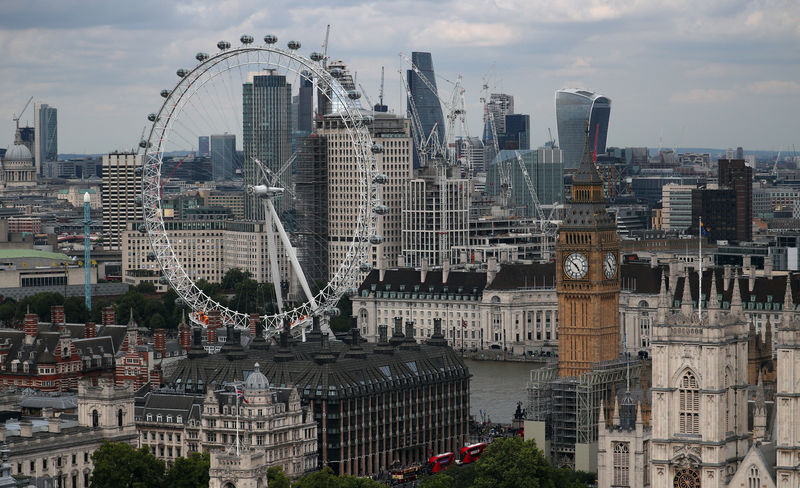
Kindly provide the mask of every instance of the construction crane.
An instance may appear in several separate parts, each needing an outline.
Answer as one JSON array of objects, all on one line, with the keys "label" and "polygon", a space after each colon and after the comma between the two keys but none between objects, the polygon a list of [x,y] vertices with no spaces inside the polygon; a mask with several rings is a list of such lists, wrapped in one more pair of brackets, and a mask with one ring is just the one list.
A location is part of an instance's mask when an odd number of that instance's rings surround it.
[{"label": "construction crane", "polygon": [[553,137],[552,132],[550,128],[548,128],[549,140],[550,147],[553,149],[556,147],[556,142],[554,138]]},{"label": "construction crane", "polygon": [[330,24],[327,24],[325,37],[322,46],[322,53],[323,57],[322,58],[322,62],[323,68],[327,68],[327,52],[329,39],[330,29]]},{"label": "construction crane", "polygon": [[382,65],[381,70],[381,77],[379,95],[379,103],[373,106],[373,110],[376,112],[388,112],[388,107],[384,104],[383,100],[384,96],[384,68]]},{"label": "construction crane", "polygon": [[775,178],[776,182],[778,179],[778,164],[780,160],[780,157],[781,151],[779,148],[771,173]]},{"label": "construction crane", "polygon": [[361,91],[361,93],[364,97],[367,103],[368,108],[369,107],[373,107],[372,100],[368,97],[367,93],[362,84],[358,83],[358,85]]},{"label": "construction crane", "polygon": [[557,228],[552,221],[553,214],[555,207],[553,209],[549,217],[545,218],[536,190],[533,184],[522,156],[519,151],[515,151],[515,156],[524,180],[528,189],[534,209],[534,229],[541,235],[541,250],[540,254],[543,260],[548,260],[549,240],[555,237]]},{"label": "construction crane", "polygon": [[16,129],[19,129],[19,121],[21,117],[33,99],[35,97],[31,96],[26,103],[23,108],[20,112],[19,115],[12,115],[12,119],[15,123]]},{"label": "construction crane", "polygon": [[382,66],[381,69],[381,78],[379,96],[379,102],[382,106],[383,104],[384,90],[384,83],[385,79],[384,74],[384,66]]}]

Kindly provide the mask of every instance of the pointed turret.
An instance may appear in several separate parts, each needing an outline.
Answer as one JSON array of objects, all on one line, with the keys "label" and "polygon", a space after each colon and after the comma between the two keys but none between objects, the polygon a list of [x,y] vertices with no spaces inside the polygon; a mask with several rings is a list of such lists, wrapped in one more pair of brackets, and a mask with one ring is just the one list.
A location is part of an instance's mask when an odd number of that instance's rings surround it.
[{"label": "pointed turret", "polygon": [[693,311],[693,307],[690,286],[690,275],[688,267],[684,278],[684,282],[682,295],[680,309],[681,307],[681,313],[688,317],[690,317]]},{"label": "pointed turret", "polygon": [[133,308],[131,306],[130,312],[130,316],[129,321],[127,325],[128,330],[130,330],[138,328],[138,326],[134,318]]},{"label": "pointed turret", "polygon": [[762,442],[766,440],[767,428],[767,410],[765,398],[764,388],[761,371],[759,372],[756,389],[756,395],[753,413],[753,439],[757,442]]},{"label": "pointed turret", "polygon": [[601,398],[600,404],[600,408],[598,424],[602,427],[606,422],[605,411],[604,404],[603,400]]},{"label": "pointed turret", "polygon": [[732,292],[730,309],[732,314],[736,314],[740,316],[743,312],[739,282],[739,278],[735,272],[734,276],[734,280]]},{"label": "pointed turret", "polygon": [[612,423],[615,427],[620,425],[620,423],[619,402],[616,396],[616,395],[613,397],[614,405],[612,417]]},{"label": "pointed turret", "polygon": [[716,274],[714,268],[711,271],[711,281],[709,290],[707,303],[708,315],[707,323],[711,325],[718,323],[719,311],[721,306],[717,289]]},{"label": "pointed turret", "polygon": [[666,317],[670,307],[670,297],[667,289],[666,276],[666,270],[662,270],[661,277],[661,283],[657,308],[657,320],[659,325],[666,323]]},{"label": "pointed turret", "polygon": [[783,306],[783,310],[790,311],[794,311],[794,304],[792,291],[791,284],[791,274],[787,274]]}]

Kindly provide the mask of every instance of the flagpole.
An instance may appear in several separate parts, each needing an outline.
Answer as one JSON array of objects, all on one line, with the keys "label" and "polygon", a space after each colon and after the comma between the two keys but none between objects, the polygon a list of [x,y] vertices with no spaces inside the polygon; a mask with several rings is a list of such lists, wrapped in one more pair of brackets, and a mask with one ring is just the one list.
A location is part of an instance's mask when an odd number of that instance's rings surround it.
[{"label": "flagpole", "polygon": [[239,449],[240,445],[239,438],[239,388],[238,384],[235,384],[236,408],[236,453],[237,457],[241,454]]}]

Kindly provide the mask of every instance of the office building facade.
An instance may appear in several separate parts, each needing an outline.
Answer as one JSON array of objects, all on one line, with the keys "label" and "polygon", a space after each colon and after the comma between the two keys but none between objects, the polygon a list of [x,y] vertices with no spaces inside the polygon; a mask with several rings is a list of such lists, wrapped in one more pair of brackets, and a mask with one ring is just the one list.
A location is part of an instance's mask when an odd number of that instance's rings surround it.
[{"label": "office building facade", "polygon": [[662,226],[663,230],[670,231],[684,232],[692,225],[692,193],[697,187],[693,185],[682,185],[674,183],[669,183],[662,188]]},{"label": "office building facade", "polygon": [[209,155],[210,151],[210,141],[209,136],[198,136],[198,156],[205,156]]},{"label": "office building facade", "polygon": [[[487,124],[495,123],[494,129],[498,135],[506,132],[506,116],[514,113],[514,99],[513,95],[498,93],[492,93],[486,105]],[[491,135],[491,125],[484,129]]]},{"label": "office building facade", "polygon": [[563,89],[557,91],[555,102],[559,144],[564,153],[565,168],[573,169],[578,167],[586,139],[586,131],[588,122],[590,149],[598,154],[605,153],[611,105],[611,100],[603,95],[580,89]]},{"label": "office building facade", "polygon": [[500,149],[521,150],[525,150],[530,149],[530,115],[524,114],[509,114],[505,116],[505,127],[503,133],[498,135]]},{"label": "office building facade", "polygon": [[58,148],[57,143],[57,109],[41,102],[37,102],[34,107],[34,127],[35,131],[34,144],[34,156],[37,174],[41,174],[42,163],[48,161],[56,161]]},{"label": "office building facade", "polygon": [[236,136],[233,134],[210,135],[210,154],[212,173],[212,178],[217,181],[232,179],[235,173],[237,153],[236,152]]},{"label": "office building facade", "polygon": [[752,228],[753,168],[747,165],[743,159],[720,159],[718,163],[718,180],[720,187],[726,187],[735,193],[735,212],[736,242],[752,242]]},{"label": "office building facade", "polygon": [[520,215],[531,217],[536,215],[534,201],[516,155],[521,156],[531,182],[534,188],[540,205],[547,206],[563,202],[564,193],[562,151],[557,148],[539,148],[535,150],[515,151],[503,150],[497,155],[487,169],[486,192],[490,195],[499,195],[501,187],[500,165],[508,166],[511,186],[511,205],[520,210]]},{"label": "office building facade", "polygon": [[136,197],[141,194],[141,177],[135,174],[135,167],[143,165],[143,156],[132,153],[115,152],[103,156],[102,167],[102,174],[103,231],[105,235],[105,245],[108,249],[117,250],[121,248],[121,237],[129,222],[142,220],[142,206],[137,204]]},{"label": "office building facade", "polygon": [[[271,70],[260,72],[249,73],[247,82],[243,84],[243,154],[244,158],[242,162],[244,185],[258,185],[264,181],[255,161],[260,160],[262,164],[277,174],[281,172],[281,168],[291,156],[291,86],[287,81],[285,76]],[[263,220],[265,215],[263,204],[258,197],[245,193],[245,218]],[[292,208],[291,199],[282,197],[275,200],[276,211],[280,215]],[[291,185],[291,171],[283,171],[280,176],[282,184]]]}]

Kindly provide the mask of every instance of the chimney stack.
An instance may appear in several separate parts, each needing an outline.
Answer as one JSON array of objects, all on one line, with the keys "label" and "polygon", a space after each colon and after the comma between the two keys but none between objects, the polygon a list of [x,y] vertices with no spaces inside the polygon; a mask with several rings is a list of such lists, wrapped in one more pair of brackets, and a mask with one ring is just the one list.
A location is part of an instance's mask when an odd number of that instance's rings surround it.
[{"label": "chimney stack", "polygon": [[166,356],[166,332],[164,328],[160,328],[155,330],[154,335],[154,346],[156,351],[160,353],[162,358]]},{"label": "chimney stack", "polygon": [[116,324],[115,310],[114,310],[113,306],[108,306],[103,308],[101,316],[101,322],[103,326],[114,325]]},{"label": "chimney stack", "polygon": [[491,284],[495,278],[499,270],[496,258],[494,257],[488,257],[487,270],[486,284],[487,286]]},{"label": "chimney stack", "polygon": [[85,328],[84,337],[88,339],[88,338],[92,338],[96,337],[96,324],[93,322],[90,322],[86,323]]},{"label": "chimney stack", "polygon": [[213,310],[207,313],[208,320],[207,327],[207,340],[209,344],[213,344],[217,342],[217,330],[221,325],[221,316],[219,310]]},{"label": "chimney stack", "polygon": [[20,428],[20,436],[24,438],[29,438],[33,436],[33,426],[31,420],[20,420],[19,424]]},{"label": "chimney stack", "polygon": [[420,283],[424,283],[427,277],[428,267],[428,262],[426,258],[421,259],[420,276]]},{"label": "chimney stack", "polygon": [[56,324],[64,325],[66,323],[65,316],[64,305],[51,305],[51,323]]},{"label": "chimney stack", "polygon": [[179,327],[179,341],[182,349],[187,353],[191,347],[191,334],[190,329],[186,323],[182,322]]},{"label": "chimney stack", "polygon": [[449,261],[444,261],[442,264],[442,284],[446,284],[448,280],[450,269],[450,265]]},{"label": "chimney stack", "polygon": [[249,329],[251,340],[256,338],[258,331],[258,324],[260,320],[260,316],[256,313],[251,313],[249,316]]},{"label": "chimney stack", "polygon": [[38,315],[28,312],[24,318],[24,329],[25,335],[27,340],[31,342],[38,334]]}]

